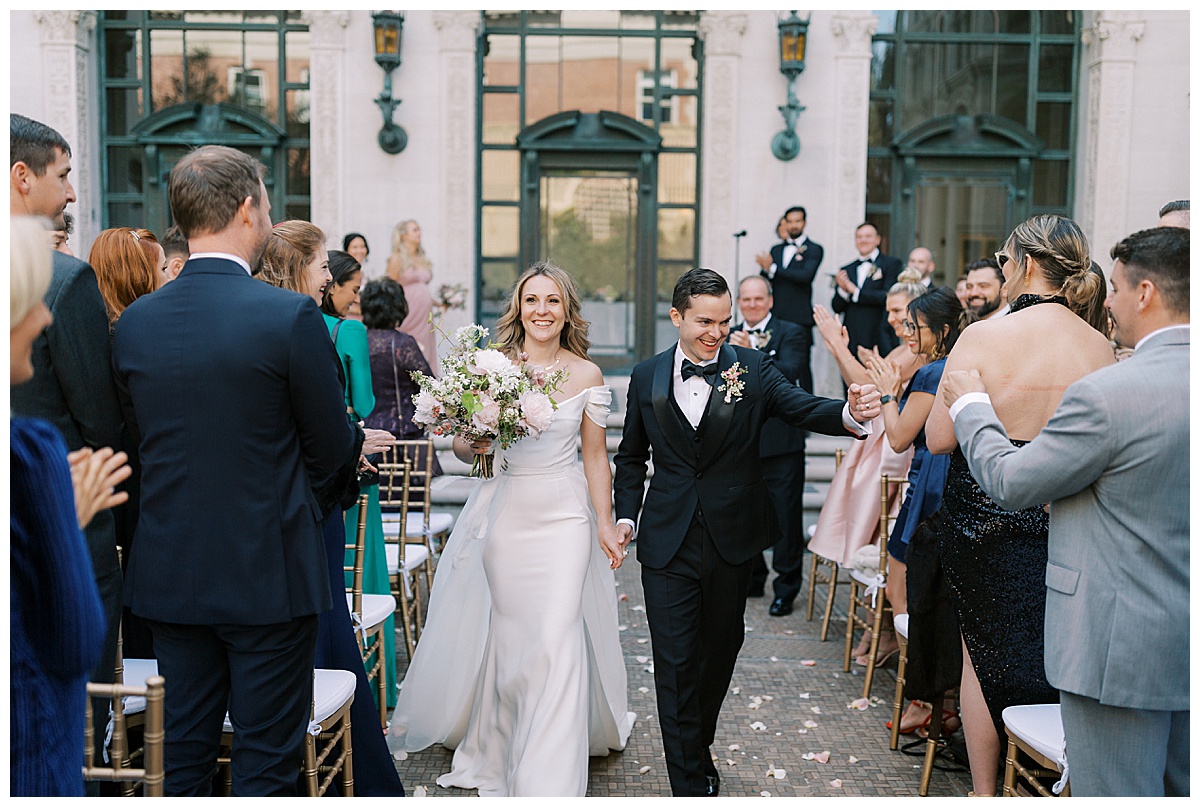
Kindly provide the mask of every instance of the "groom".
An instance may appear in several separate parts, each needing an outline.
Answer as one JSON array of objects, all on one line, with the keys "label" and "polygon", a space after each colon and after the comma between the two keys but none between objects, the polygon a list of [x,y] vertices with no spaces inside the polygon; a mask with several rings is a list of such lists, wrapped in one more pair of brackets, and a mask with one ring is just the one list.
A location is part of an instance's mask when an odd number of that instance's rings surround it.
[{"label": "groom", "polygon": [[[638,552],[653,650],[657,699],[672,793],[677,796],[717,796],[720,782],[708,748],[714,741],[717,718],[744,636],[743,617],[754,557],[771,544],[773,511],[758,454],[762,424],[771,416],[816,433],[862,437],[870,431],[861,425],[880,413],[879,395],[873,386],[850,385],[849,403],[816,397],[789,382],[762,352],[726,345],[733,306],[726,279],[710,269],[696,268],[684,274],[675,285],[670,315],[679,332],[678,345],[636,366],[631,374],[623,438],[616,457],[615,499],[620,541],[629,543],[640,511]],[[652,450],[655,469],[647,491],[644,486]]]}]

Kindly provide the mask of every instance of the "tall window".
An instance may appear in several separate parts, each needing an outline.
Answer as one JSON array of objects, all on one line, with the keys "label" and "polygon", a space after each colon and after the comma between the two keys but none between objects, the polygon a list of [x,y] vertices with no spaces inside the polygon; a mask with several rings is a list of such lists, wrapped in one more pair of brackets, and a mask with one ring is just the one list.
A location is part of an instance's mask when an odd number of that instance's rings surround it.
[{"label": "tall window", "polygon": [[[284,133],[268,148],[248,128],[244,136],[245,150],[269,164],[268,185],[276,218],[309,216],[310,177],[308,104],[309,34],[297,11],[138,11],[102,11],[99,25],[103,162],[103,226],[146,224],[163,227],[160,199],[164,172],[181,151],[205,140],[197,133],[205,124],[189,120],[157,133],[153,145],[134,128],[151,116],[186,104],[221,105],[225,121],[236,119],[240,109],[252,114],[261,127]],[[227,123],[215,122],[212,127],[229,129]]]},{"label": "tall window", "polygon": [[915,127],[938,116],[989,113],[1006,118],[1036,135],[1046,146],[1033,162],[1029,192],[1032,212],[1070,212],[1072,205],[1072,177],[1080,11],[927,11],[876,11],[880,24],[873,40],[868,147],[867,213],[886,237],[890,232],[892,212],[903,189],[895,187],[892,144]]},{"label": "tall window", "polygon": [[[656,242],[654,266],[637,269],[656,273],[658,294],[668,301],[676,277],[696,264],[701,80],[701,45],[696,34],[697,11],[483,11],[478,68],[479,215],[479,298],[481,322],[494,319],[521,270],[520,155],[515,138],[522,129],[559,112],[575,110],[585,113],[614,111],[643,123],[663,138],[657,157]],[[616,278],[600,277],[605,254],[624,255],[629,242],[624,214],[601,211],[630,208],[630,189],[607,177],[551,182],[546,192],[556,231],[578,225],[581,252],[574,266],[563,265],[577,275],[583,295],[594,301],[624,302],[635,284]],[[614,268],[625,259],[612,258]]]}]

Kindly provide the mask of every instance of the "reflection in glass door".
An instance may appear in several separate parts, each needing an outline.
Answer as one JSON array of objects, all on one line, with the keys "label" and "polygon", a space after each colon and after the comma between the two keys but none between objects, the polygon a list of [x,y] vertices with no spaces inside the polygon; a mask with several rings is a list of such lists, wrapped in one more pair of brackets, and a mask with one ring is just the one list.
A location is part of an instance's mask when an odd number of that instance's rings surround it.
[{"label": "reflection in glass door", "polygon": [[568,271],[577,282],[582,300],[582,317],[590,322],[591,356],[603,369],[625,367],[635,361],[636,323],[637,319],[636,266],[638,227],[638,180],[635,171],[607,170],[567,170],[543,170],[540,178],[539,233],[538,253]]},{"label": "reflection in glass door", "polygon": [[925,246],[933,251],[936,265],[934,284],[953,286],[964,266],[979,259],[992,257],[1007,237],[1013,225],[1011,208],[1012,184],[1002,177],[926,175],[918,175],[914,190],[915,215],[912,247]]}]

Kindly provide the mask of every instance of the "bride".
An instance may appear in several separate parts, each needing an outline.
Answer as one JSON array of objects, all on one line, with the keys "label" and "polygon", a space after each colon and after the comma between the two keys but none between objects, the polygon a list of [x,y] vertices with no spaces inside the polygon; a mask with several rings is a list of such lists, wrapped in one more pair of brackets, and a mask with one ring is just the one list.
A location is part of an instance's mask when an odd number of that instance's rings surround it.
[{"label": "bride", "polygon": [[[438,742],[455,750],[451,771],[436,780],[441,787],[477,788],[481,796],[584,796],[587,788],[588,756],[624,749],[635,715],[626,711],[626,673],[619,643],[613,570],[621,565],[625,552],[611,514],[611,474],[604,436],[611,394],[598,367],[587,359],[589,343],[576,286],[564,269],[542,261],[524,271],[497,326],[497,341],[514,362],[522,352],[533,367],[568,372],[551,426],[536,439],[526,438],[498,453],[495,477],[482,482],[466,503],[438,565],[425,629],[400,691],[388,738],[393,751],[416,751]],[[455,452],[466,457],[491,449],[490,442],[467,443],[456,437]],[[577,457],[577,436],[582,446],[582,465]]]}]

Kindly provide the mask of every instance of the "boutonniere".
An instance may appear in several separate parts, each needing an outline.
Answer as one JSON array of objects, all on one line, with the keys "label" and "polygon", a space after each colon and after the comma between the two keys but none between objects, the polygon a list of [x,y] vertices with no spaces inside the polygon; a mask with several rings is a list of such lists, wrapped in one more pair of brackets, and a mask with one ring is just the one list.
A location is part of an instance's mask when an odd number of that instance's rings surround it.
[{"label": "boutonniere", "polygon": [[798,245],[797,248],[796,257],[802,256],[805,251],[807,247],[807,241],[802,244]]},{"label": "boutonniere", "polygon": [[771,340],[772,334],[770,328],[763,331],[750,334],[752,348],[763,350]]},{"label": "boutonniere", "polygon": [[733,399],[741,399],[745,382],[741,380],[741,376],[747,371],[740,364],[740,362],[735,362],[732,366],[720,373],[721,378],[726,382],[717,388],[718,392],[725,392],[725,403],[731,403]]},{"label": "boutonniere", "polygon": [[873,264],[871,264],[869,268],[871,269],[871,273],[869,277],[870,280],[881,280],[883,276],[882,269]]}]

